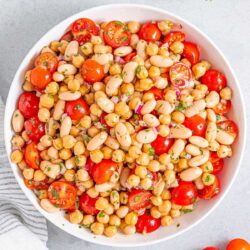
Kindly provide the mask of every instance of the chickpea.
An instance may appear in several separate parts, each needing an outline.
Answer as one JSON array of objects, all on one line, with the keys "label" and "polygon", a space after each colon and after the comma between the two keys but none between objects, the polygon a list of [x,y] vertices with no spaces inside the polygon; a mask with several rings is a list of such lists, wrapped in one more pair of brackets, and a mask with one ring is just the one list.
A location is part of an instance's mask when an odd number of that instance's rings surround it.
[{"label": "chickpea", "polygon": [[157,23],[159,29],[165,34],[165,33],[169,33],[171,29],[172,29],[174,24],[169,20],[164,20]]},{"label": "chickpea", "polygon": [[164,165],[168,165],[170,163],[171,159],[170,155],[166,153],[162,154],[161,154],[159,158],[159,162]]},{"label": "chickpea", "polygon": [[213,174],[207,173],[206,172],[202,174],[202,181],[205,186],[209,186],[213,184],[215,181],[215,176]]},{"label": "chickpea", "polygon": [[53,146],[49,148],[48,149],[47,153],[50,158],[50,159],[54,160],[59,158],[58,152],[57,148],[56,150]]},{"label": "chickpea", "polygon": [[111,114],[107,114],[104,118],[108,126],[113,127],[119,122],[119,117],[118,115],[114,113],[109,113]]},{"label": "chickpea", "polygon": [[152,86],[153,88],[153,83],[152,79],[148,78],[144,78],[146,79],[141,79],[139,82],[139,86],[142,91],[146,91],[150,89]]},{"label": "chickpea", "polygon": [[11,160],[12,162],[17,164],[21,162],[23,159],[23,152],[19,150],[14,150],[11,154]]},{"label": "chickpea", "polygon": [[177,123],[182,124],[183,123],[185,119],[185,115],[181,112],[179,111],[174,111],[172,114],[172,120]]},{"label": "chickpea", "polygon": [[172,218],[175,218],[180,217],[181,213],[180,210],[176,209],[171,209],[170,214]]},{"label": "chickpea", "polygon": [[59,155],[60,158],[64,160],[65,160],[69,159],[72,155],[72,153],[70,149],[62,148],[64,149],[60,150]]},{"label": "chickpea", "polygon": [[112,157],[113,150],[107,146],[103,146],[101,150],[103,154],[103,158],[106,159],[111,159]]},{"label": "chickpea", "polygon": [[231,100],[232,96],[232,90],[228,87],[223,88],[220,92],[220,95],[222,99],[227,100]]},{"label": "chickpea", "polygon": [[151,160],[148,165],[148,167],[147,167],[149,171],[154,172],[158,172],[160,169],[160,163],[156,160]]},{"label": "chickpea", "polygon": [[171,198],[171,192],[168,190],[166,189],[165,188],[161,194],[161,198],[164,200],[170,200]]},{"label": "chickpea", "polygon": [[149,72],[148,70],[149,76],[150,78],[154,78],[160,76],[161,74],[160,68],[155,66],[152,66],[149,68]]},{"label": "chickpea", "polygon": [[48,155],[48,150],[45,150],[41,151],[40,155],[43,160],[50,160],[50,157]]},{"label": "chickpea", "polygon": [[183,43],[179,41],[177,41],[173,42],[170,46],[170,50],[174,52],[176,54],[182,54],[184,49],[184,45]]},{"label": "chickpea", "polygon": [[121,220],[117,215],[113,214],[111,216],[110,214],[109,224],[113,226],[120,226],[121,222]]},{"label": "chickpea", "polygon": [[34,173],[34,178],[33,176],[34,180],[35,181],[39,181],[37,182],[45,180],[46,176],[41,170],[36,170]]},{"label": "chickpea", "polygon": [[79,169],[77,172],[76,176],[79,181],[86,181],[90,179],[90,177],[88,173],[85,169]]},{"label": "chickpea", "polygon": [[129,106],[127,106],[125,102],[120,102],[116,104],[115,107],[115,113],[119,115],[123,115],[131,110],[129,110]]},{"label": "chickpea", "polygon": [[65,180],[70,182],[75,180],[75,170],[73,169],[67,169],[64,174],[64,176]]},{"label": "chickpea", "polygon": [[146,51],[147,55],[151,56],[156,55],[157,55],[159,49],[157,45],[158,44],[153,43],[149,43],[147,47],[146,46]]},{"label": "chickpea", "polygon": [[147,168],[143,166],[137,165],[139,166],[136,166],[135,170],[135,174],[141,178],[143,179],[144,178],[147,176]]},{"label": "chickpea", "polygon": [[86,56],[88,56],[92,54],[93,52],[93,44],[89,42],[85,43],[84,45],[80,46],[80,49],[82,53]]},{"label": "chickpea", "polygon": [[53,81],[54,82],[51,82],[46,86],[45,93],[52,95],[56,95],[58,93],[59,89],[59,84],[57,82]]},{"label": "chickpea", "polygon": [[83,154],[85,151],[85,147],[83,142],[81,141],[77,141],[74,146],[74,154],[78,156],[79,155]]},{"label": "chickpea", "polygon": [[212,173],[213,171],[213,166],[211,162],[209,161],[207,161],[207,162],[200,166],[200,167],[205,174],[205,172],[208,173]]},{"label": "chickpea", "polygon": [[130,187],[134,187],[138,186],[140,182],[140,178],[137,176],[133,174],[129,176],[127,180],[127,182]]},{"label": "chickpea", "polygon": [[54,105],[54,97],[52,95],[48,94],[42,94],[40,97],[40,103],[39,103],[41,106],[42,107],[49,109],[53,107]]},{"label": "chickpea", "polygon": [[140,185],[142,188],[142,189],[147,190],[151,189],[152,187],[152,180],[151,179],[147,177],[148,178],[145,178],[141,180]]},{"label": "chickpea", "polygon": [[137,221],[138,221],[138,217],[137,213],[133,212],[128,213],[125,217],[125,223],[128,225],[136,225]]},{"label": "chickpea", "polygon": [[222,145],[221,144],[218,150],[217,149],[217,154],[219,158],[224,158],[232,156],[232,150],[230,146]]},{"label": "chickpea", "polygon": [[136,70],[136,74],[137,78],[142,79],[144,79],[148,77],[148,72],[146,68],[144,67],[146,66],[138,66]]},{"label": "chickpea", "polygon": [[166,57],[169,57],[169,52],[167,47],[163,46],[159,48],[158,54]]},{"label": "chickpea", "polygon": [[87,129],[91,127],[91,117],[86,115],[82,118],[81,118],[80,122],[80,126]]},{"label": "chickpea", "polygon": [[136,21],[130,21],[130,23],[129,21],[127,25],[129,30],[129,31],[134,34],[138,32],[140,28],[140,23]]},{"label": "chickpea", "polygon": [[90,227],[91,231],[96,235],[102,235],[104,231],[104,224],[98,222],[94,222]]},{"label": "chickpea", "polygon": [[104,211],[107,215],[112,215],[113,214],[115,209],[114,207],[115,206],[109,203],[107,207]]},{"label": "chickpea", "polygon": [[31,168],[27,168],[23,170],[23,175],[26,180],[32,180],[34,175],[34,169]]},{"label": "chickpea", "polygon": [[161,213],[158,209],[157,207],[153,207],[150,209],[150,213],[152,217],[157,219],[161,217]]},{"label": "chickpea", "polygon": [[85,227],[89,227],[94,223],[95,219],[96,218],[92,215],[84,215],[83,218],[82,223]]},{"label": "chickpea", "polygon": [[113,150],[112,159],[114,162],[123,162],[125,158],[125,153],[123,152],[124,151],[119,149],[114,151]]},{"label": "chickpea", "polygon": [[188,168],[188,163],[187,159],[182,158],[182,159],[179,160],[178,165],[178,170],[181,171]]},{"label": "chickpea", "polygon": [[120,192],[120,199],[119,197],[120,203],[125,204],[127,204],[128,200],[128,194],[125,192]]},{"label": "chickpea", "polygon": [[79,90],[80,88],[80,84],[79,80],[75,79],[71,80],[68,82],[68,89],[74,92]]},{"label": "chickpea", "polygon": [[99,197],[96,202],[95,204],[95,208],[99,210],[103,210],[107,208],[109,203],[107,199],[103,197]]},{"label": "chickpea", "polygon": [[165,137],[169,135],[170,131],[170,129],[168,125],[160,125],[158,126],[159,134],[160,136]]},{"label": "chickpea", "polygon": [[164,226],[170,226],[172,223],[172,217],[167,215],[166,215],[162,217],[161,220],[161,225]]},{"label": "chickpea", "polygon": [[83,215],[81,211],[77,210],[75,210],[75,211],[69,214],[69,219],[71,223],[75,224],[79,224],[83,219]]},{"label": "chickpea", "polygon": [[95,150],[94,150],[90,152],[90,156],[91,160],[95,163],[97,163],[101,162],[104,156],[101,150],[97,149]]},{"label": "chickpea", "polygon": [[44,145],[45,149],[46,147],[50,147],[52,144],[52,137],[48,135],[45,135],[41,137],[40,140],[40,141],[43,147]]},{"label": "chickpea", "polygon": [[175,103],[177,99],[176,92],[174,90],[168,89],[165,94],[164,99],[170,103],[174,104]]},{"label": "chickpea", "polygon": [[85,155],[80,155],[75,157],[75,162],[76,166],[80,167],[84,167],[86,164],[86,162],[87,160]]},{"label": "chickpea", "polygon": [[69,149],[73,148],[76,142],[76,139],[71,135],[67,135],[62,138],[63,146],[65,149]]},{"label": "chickpea", "polygon": [[54,139],[52,143],[53,143],[53,147],[58,150],[61,150],[63,147],[62,138],[56,138],[58,139]]},{"label": "chickpea", "polygon": [[136,160],[137,164],[146,166],[147,165],[149,164],[150,158],[149,160],[149,155],[145,153],[141,153],[140,155]]},{"label": "chickpea", "polygon": [[82,65],[84,61],[84,57],[82,55],[78,54],[74,55],[72,57],[72,64],[77,68],[81,68]]},{"label": "chickpea", "polygon": [[103,224],[107,224],[109,221],[109,215],[108,215],[103,211],[102,211],[98,213],[96,217],[97,221]]},{"label": "chickpea", "polygon": [[162,114],[159,116],[159,120],[161,124],[166,125],[170,124],[171,120],[171,116],[168,114]]},{"label": "chickpea", "polygon": [[116,64],[112,64],[109,69],[110,76],[111,75],[118,75],[122,73],[122,68],[120,64],[114,63]]},{"label": "chickpea", "polygon": [[119,218],[126,218],[124,217],[128,214],[129,208],[126,206],[120,206],[119,210],[118,208],[116,212],[117,216],[119,216]]},{"label": "chickpea", "polygon": [[141,103],[141,99],[138,97],[132,97],[130,101],[129,102],[129,107],[132,111],[133,110]]},{"label": "chickpea", "polygon": [[108,237],[113,237],[117,232],[117,227],[115,226],[108,226],[106,227],[105,227],[104,231],[104,235]]},{"label": "chickpea", "polygon": [[126,95],[127,96],[132,96],[134,93],[134,85],[131,83],[123,83],[121,86],[121,93]]},{"label": "chickpea", "polygon": [[159,211],[164,215],[166,215],[170,212],[171,208],[171,202],[168,200],[163,200],[162,204],[159,206],[158,207]]},{"label": "chickpea", "polygon": [[59,46],[58,44],[57,48],[61,54],[64,54],[66,49],[68,45],[68,41],[64,40],[62,40],[61,42],[60,40]]},{"label": "chickpea", "polygon": [[24,139],[20,136],[19,135],[15,135],[15,137],[14,135],[11,141],[12,146],[15,148],[21,148],[23,147],[25,143]]},{"label": "chickpea", "polygon": [[43,108],[39,109],[38,113],[38,117],[41,122],[47,122],[49,120],[50,116],[50,111],[46,108]]},{"label": "chickpea", "polygon": [[135,233],[136,231],[136,227],[133,225],[126,225],[123,229],[123,233],[127,235],[130,235]]},{"label": "chickpea", "polygon": [[39,200],[46,199],[48,196],[48,191],[44,189],[45,190],[39,190],[38,194],[38,198]]}]

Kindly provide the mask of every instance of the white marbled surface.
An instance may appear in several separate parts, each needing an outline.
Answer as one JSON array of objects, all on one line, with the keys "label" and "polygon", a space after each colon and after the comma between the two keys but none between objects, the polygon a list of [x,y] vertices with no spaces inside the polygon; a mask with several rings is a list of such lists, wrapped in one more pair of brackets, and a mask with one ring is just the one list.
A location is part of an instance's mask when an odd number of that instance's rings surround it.
[{"label": "white marbled surface", "polygon": [[[241,85],[247,105],[250,104],[249,58],[250,52],[250,34],[249,30],[250,22],[250,0],[138,0],[130,1],[126,0],[122,1],[116,0],[42,0],[0,0],[0,95],[6,100],[8,90],[15,73],[22,59],[35,42],[49,29],[65,18],[75,13],[90,7],[111,3],[126,2],[148,4],[165,9],[185,18],[197,26],[210,36],[224,53],[235,70]],[[144,249],[157,250],[163,249],[174,250],[199,250],[208,245],[217,245],[224,249],[225,242],[234,237],[242,237],[250,240],[250,190],[249,186],[250,172],[250,154],[248,153],[250,141],[248,140],[247,147],[240,173],[233,186],[221,205],[208,218],[193,229],[174,239],[154,246],[144,247]],[[72,236],[64,232],[48,222],[49,237],[48,246],[50,250],[64,250],[87,249],[96,250],[109,248],[87,243]],[[247,115],[249,117],[250,111],[249,110]]]}]

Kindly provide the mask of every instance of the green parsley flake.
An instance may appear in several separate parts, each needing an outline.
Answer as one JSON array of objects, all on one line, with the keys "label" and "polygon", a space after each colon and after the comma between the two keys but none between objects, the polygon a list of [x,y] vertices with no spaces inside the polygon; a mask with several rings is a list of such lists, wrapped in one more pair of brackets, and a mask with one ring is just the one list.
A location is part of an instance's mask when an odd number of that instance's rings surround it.
[{"label": "green parsley flake", "polygon": [[182,102],[179,102],[178,106],[176,108],[177,111],[182,111],[186,109],[187,108],[186,103]]},{"label": "green parsley flake", "polygon": [[149,148],[149,154],[150,156],[154,156],[155,155],[155,151],[154,148],[150,147],[152,148]]},{"label": "green parsley flake", "polygon": [[53,189],[52,192],[52,196],[56,198],[57,201],[59,199],[59,195],[56,189]]}]

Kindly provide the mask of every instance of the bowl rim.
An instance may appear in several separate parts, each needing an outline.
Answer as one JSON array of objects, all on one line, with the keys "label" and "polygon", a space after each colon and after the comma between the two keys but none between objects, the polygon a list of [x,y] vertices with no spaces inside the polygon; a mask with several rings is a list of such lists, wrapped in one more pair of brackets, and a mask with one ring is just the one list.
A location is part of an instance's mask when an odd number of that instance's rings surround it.
[{"label": "bowl rim", "polygon": [[[8,154],[8,158],[11,168],[20,187],[33,206],[50,222],[64,231],[76,237],[85,241],[100,245],[106,246],[121,247],[125,247],[146,246],[166,241],[179,236],[197,225],[212,213],[219,205],[225,197],[231,188],[239,172],[245,150],[246,144],[246,131],[247,127],[246,120],[246,113],[244,97],[241,90],[239,82],[234,71],[226,58],[222,52],[208,35],[207,35],[197,27],[185,19],[173,13],[163,9],[149,5],[140,4],[120,3],[115,4],[109,4],[101,5],[85,9],[70,16],[64,19],[55,25],[51,28],[37,41],[33,45],[26,54],[23,60],[24,62],[30,55],[31,51],[33,51],[35,47],[43,38],[47,36],[49,32],[57,27],[62,25],[62,23],[67,23],[71,18],[87,11],[90,11],[102,9],[104,11],[107,9],[130,7],[139,8],[143,10],[151,10],[155,11],[160,12],[167,15],[171,18],[177,19],[186,24],[198,33],[208,41],[212,45],[216,52],[220,55],[231,74],[235,85],[239,93],[239,101],[241,104],[243,117],[241,134],[242,140],[242,149],[240,153],[238,163],[232,178],[230,180],[223,194],[221,194],[216,202],[209,211],[208,211],[196,221],[185,228],[179,230],[172,235],[166,235],[166,237],[149,241],[150,242],[126,243],[126,244],[113,241],[113,243],[111,238],[110,242],[105,242],[103,243],[92,238],[83,237],[81,238],[77,236],[71,231],[64,227],[59,223],[52,221],[47,215],[37,202],[33,202],[30,198],[26,193],[27,189],[18,175],[13,168],[17,166],[11,162],[9,154]],[[19,75],[22,67],[23,62],[21,62],[17,70],[13,79],[9,90],[5,109],[5,113],[8,112],[8,107],[10,106],[11,98],[11,94],[16,85],[12,84],[15,82]],[[10,129],[9,121],[5,115],[4,122],[4,133],[5,147],[7,154],[8,152],[7,143],[8,140],[6,131]]]}]

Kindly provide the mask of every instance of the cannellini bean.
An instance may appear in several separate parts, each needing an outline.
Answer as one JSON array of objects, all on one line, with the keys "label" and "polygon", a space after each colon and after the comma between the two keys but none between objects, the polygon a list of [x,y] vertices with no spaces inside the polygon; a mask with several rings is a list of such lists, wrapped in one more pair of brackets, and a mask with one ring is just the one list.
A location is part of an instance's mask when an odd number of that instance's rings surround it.
[{"label": "cannellini bean", "polygon": [[213,109],[208,109],[206,110],[207,114],[207,117],[208,121],[212,122],[216,122],[216,115]]},{"label": "cannellini bean", "polygon": [[194,157],[189,160],[188,162],[189,166],[193,167],[197,167],[205,163],[209,160],[209,151],[207,150],[202,150],[202,154]]},{"label": "cannellini bean", "polygon": [[40,201],[40,205],[46,212],[51,213],[58,212],[59,210],[59,208],[57,208],[53,205],[52,205],[48,199],[43,199]]},{"label": "cannellini bean", "polygon": [[125,147],[129,147],[130,146],[132,142],[129,132],[127,128],[123,123],[119,122],[115,127],[115,134],[118,141],[121,145],[121,146]]},{"label": "cannellini bean", "polygon": [[120,176],[120,183],[122,187],[127,188],[128,188],[128,185],[127,180],[130,174],[130,169],[127,167],[123,169]]},{"label": "cannellini bean", "polygon": [[114,138],[110,136],[109,135],[105,142],[105,146],[106,145],[112,149],[115,150],[119,149],[119,145],[118,141]]},{"label": "cannellini bean", "polygon": [[112,96],[115,92],[116,94],[116,92],[122,83],[123,79],[122,81],[122,78],[118,75],[111,77],[108,81],[106,85],[106,91],[107,95]]},{"label": "cannellini bean", "polygon": [[226,132],[226,131],[219,129],[217,130],[216,141],[219,142],[221,144],[225,145],[229,145],[233,144],[233,143],[235,139],[235,137],[231,134]]},{"label": "cannellini bean", "polygon": [[195,184],[197,189],[200,190],[202,190],[204,187],[203,180],[202,182],[201,176],[199,177],[195,180],[194,181]]},{"label": "cannellini bean", "polygon": [[154,55],[150,57],[150,63],[155,66],[163,68],[172,66],[173,64],[173,62],[171,58],[164,56],[158,55]]},{"label": "cannellini bean", "polygon": [[152,191],[155,196],[160,196],[164,189],[165,185],[165,184],[162,178],[154,185],[153,190],[154,191]]},{"label": "cannellini bean", "polygon": [[173,105],[166,101],[160,100],[158,100],[156,106],[156,108],[155,108],[159,114],[170,114],[174,109],[175,108],[174,105]]},{"label": "cannellini bean", "polygon": [[46,130],[48,135],[53,136],[55,135],[56,131],[56,130],[59,126],[58,122],[56,121],[52,118],[50,118],[48,123],[46,125]]},{"label": "cannellini bean", "polygon": [[185,147],[185,141],[181,139],[177,139],[169,150],[168,154],[169,153],[171,157],[171,159],[175,160],[179,158],[180,154],[181,154]]},{"label": "cannellini bean", "polygon": [[98,192],[105,192],[112,189],[116,184],[115,183],[107,182],[106,183],[100,184],[96,184],[95,186],[95,190]]},{"label": "cannellini bean", "polygon": [[12,120],[12,126],[14,131],[17,132],[17,133],[22,131],[23,130],[24,122],[24,118],[20,111],[18,110],[17,110],[13,113]]},{"label": "cannellini bean", "polygon": [[100,108],[107,113],[112,113],[114,110],[114,103],[109,99],[105,97],[101,97],[97,99],[97,103]]},{"label": "cannellini bean", "polygon": [[167,78],[164,78],[160,76],[158,76],[153,79],[154,81],[154,86],[160,89],[164,89],[168,86],[168,82]]},{"label": "cannellini bean", "polygon": [[156,129],[152,128],[150,128],[142,130],[137,134],[136,139],[139,143],[149,143],[153,142],[156,138],[157,137],[157,133]]},{"label": "cannellini bean", "polygon": [[78,42],[73,40],[73,41],[70,42],[67,46],[65,51],[64,56],[65,61],[69,61],[72,60],[72,56],[77,54],[78,52],[79,47],[79,43]]},{"label": "cannellini bean", "polygon": [[70,117],[68,116],[66,116],[63,120],[61,124],[60,131],[60,137],[62,137],[66,135],[69,135],[72,125],[72,121]]},{"label": "cannellini bean", "polygon": [[208,147],[208,143],[209,144],[207,140],[202,137],[198,136],[191,136],[189,139],[190,143],[192,143],[192,144],[202,148],[204,148]]},{"label": "cannellini bean", "polygon": [[192,167],[190,168],[189,168],[185,170],[180,173],[180,179],[184,181],[193,181],[202,175],[202,171],[201,168],[197,167]]},{"label": "cannellini bean", "polygon": [[143,120],[147,125],[149,127],[157,127],[160,123],[156,116],[155,116],[151,114],[146,114],[143,116]]},{"label": "cannellini bean", "polygon": [[145,60],[147,56],[146,53],[146,48],[147,44],[146,41],[142,40],[139,40],[136,45],[136,49],[137,55],[138,55],[144,60]]},{"label": "cannellini bean", "polygon": [[61,73],[66,76],[71,75],[72,75],[76,74],[77,70],[77,69],[74,65],[70,64],[65,63],[67,64],[62,64],[58,67],[57,71],[60,73]]},{"label": "cannellini bean", "polygon": [[64,112],[65,106],[65,101],[63,100],[58,100],[58,102],[56,103],[53,115],[54,120],[60,120]]},{"label": "cannellini bean", "polygon": [[105,131],[101,132],[92,138],[87,145],[87,149],[90,151],[92,151],[99,148],[106,140],[108,136],[108,135]]},{"label": "cannellini bean", "polygon": [[200,148],[192,144],[188,144],[185,148],[185,151],[189,154],[193,156],[197,156],[201,154],[201,150],[199,149]]},{"label": "cannellini bean", "polygon": [[43,171],[45,175],[46,174],[49,177],[53,179],[55,179],[60,173],[60,168],[59,164],[49,164],[51,165],[46,165]]},{"label": "cannellini bean", "polygon": [[119,192],[115,190],[113,190],[110,195],[110,200],[111,204],[113,204],[116,210],[117,209],[118,209],[120,205],[120,199]]},{"label": "cannellini bean", "polygon": [[212,108],[214,107],[219,103],[220,99],[220,98],[219,94],[215,91],[211,91],[206,97],[205,99],[207,108]]},{"label": "cannellini bean", "polygon": [[208,122],[206,130],[206,134],[205,137],[206,139],[209,143],[215,140],[216,139],[217,131],[217,126],[215,122]]},{"label": "cannellini bean", "polygon": [[122,57],[127,55],[131,53],[133,49],[129,46],[123,46],[121,47],[120,47],[114,50],[114,55]]},{"label": "cannellini bean", "polygon": [[206,104],[205,100],[201,99],[203,100],[198,100],[194,102],[192,106],[188,107],[185,112],[186,117],[191,117],[197,114],[203,110],[205,109],[206,105]]},{"label": "cannellini bean", "polygon": [[189,138],[192,134],[192,131],[184,126],[183,125],[179,125],[181,126],[178,126],[170,128],[170,137],[173,138],[181,139],[185,139]]},{"label": "cannellini bean", "polygon": [[111,61],[112,63],[114,59],[113,54],[109,53],[105,54],[94,54],[96,55],[92,56],[92,59],[99,63],[99,64],[103,65],[110,64]]},{"label": "cannellini bean", "polygon": [[76,100],[81,97],[81,93],[78,91],[74,92],[68,91],[64,92],[63,92],[59,94],[59,99],[66,101],[71,101]]},{"label": "cannellini bean", "polygon": [[138,63],[136,62],[131,61],[131,62],[126,63],[124,67],[122,72],[123,74],[123,80],[125,83],[129,83],[133,82],[133,81],[135,77],[136,71],[137,66],[138,68]]},{"label": "cannellini bean", "polygon": [[147,101],[143,106],[140,112],[142,115],[148,114],[152,112],[155,108],[157,103],[156,100],[152,99],[152,100]]}]

